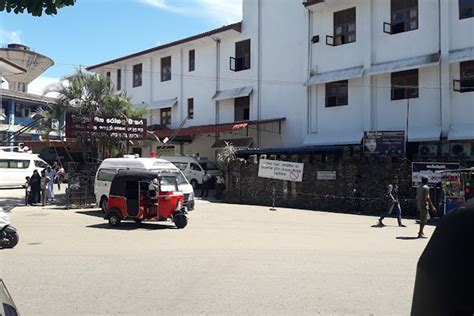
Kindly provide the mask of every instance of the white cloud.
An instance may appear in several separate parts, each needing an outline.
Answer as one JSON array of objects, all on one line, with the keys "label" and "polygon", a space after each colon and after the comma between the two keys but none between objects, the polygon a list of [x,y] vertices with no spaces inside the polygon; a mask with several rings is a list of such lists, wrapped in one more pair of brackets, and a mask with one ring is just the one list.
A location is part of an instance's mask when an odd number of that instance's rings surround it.
[{"label": "white cloud", "polygon": [[210,18],[217,23],[224,24],[229,24],[242,20],[242,0],[189,0],[185,2],[169,0],[138,0],[142,3],[152,6],[161,10],[164,10],[179,14],[190,16],[197,16],[205,18]]},{"label": "white cloud", "polygon": [[22,31],[18,30],[14,31],[11,31],[3,29],[0,28],[0,44],[3,45],[9,44],[12,43],[21,43],[21,37]]},{"label": "white cloud", "polygon": [[[41,76],[31,82],[28,86],[28,93],[36,94],[41,95],[52,85],[57,84],[62,80],[58,78]],[[49,97],[56,97],[58,93],[51,93],[46,94]]]}]

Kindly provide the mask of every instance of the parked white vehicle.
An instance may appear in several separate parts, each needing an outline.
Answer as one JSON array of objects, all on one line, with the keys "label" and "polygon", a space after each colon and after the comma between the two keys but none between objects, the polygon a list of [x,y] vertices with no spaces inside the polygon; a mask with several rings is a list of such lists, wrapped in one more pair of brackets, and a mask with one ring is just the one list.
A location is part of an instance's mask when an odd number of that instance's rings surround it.
[{"label": "parked white vehicle", "polygon": [[160,158],[168,161],[172,163],[182,171],[195,190],[198,185],[202,184],[205,172],[212,176],[217,176],[222,174],[216,164],[209,160],[205,158],[198,158],[187,156],[160,156]]},{"label": "parked white vehicle", "polygon": [[94,189],[97,203],[103,211],[106,211],[111,182],[118,170],[139,170],[156,171],[159,175],[168,174],[176,176],[178,183],[179,190],[184,193],[184,205],[190,210],[194,210],[194,192],[193,188],[181,171],[174,165],[168,161],[162,159],[152,158],[144,158],[126,157],[122,158],[113,158],[105,159],[100,166],[96,174]]},{"label": "parked white vehicle", "polygon": [[0,151],[0,187],[22,187],[25,183],[25,178],[32,175],[35,169],[41,171],[49,165],[45,161],[39,158],[38,155],[34,154],[25,153]]}]

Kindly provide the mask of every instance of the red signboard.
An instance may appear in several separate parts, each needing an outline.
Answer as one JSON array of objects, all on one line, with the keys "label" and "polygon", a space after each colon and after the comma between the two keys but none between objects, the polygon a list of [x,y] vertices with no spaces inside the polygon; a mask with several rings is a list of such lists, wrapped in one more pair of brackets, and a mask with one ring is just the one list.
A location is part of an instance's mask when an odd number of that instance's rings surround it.
[{"label": "red signboard", "polygon": [[86,117],[78,113],[68,113],[66,117],[66,138],[91,137],[99,138],[103,137],[123,139],[134,140],[142,140],[147,138],[147,120],[143,118],[138,119],[94,116],[90,117]]}]

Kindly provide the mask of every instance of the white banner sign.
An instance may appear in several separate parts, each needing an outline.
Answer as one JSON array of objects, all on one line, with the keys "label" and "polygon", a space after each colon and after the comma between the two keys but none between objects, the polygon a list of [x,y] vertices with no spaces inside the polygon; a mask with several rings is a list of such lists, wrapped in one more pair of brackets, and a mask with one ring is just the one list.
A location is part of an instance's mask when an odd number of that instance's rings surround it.
[{"label": "white banner sign", "polygon": [[295,182],[302,182],[303,178],[303,173],[304,163],[297,163],[293,162],[272,160],[260,159],[259,164],[259,168],[258,175],[259,177],[275,179],[290,181]]},{"label": "white banner sign", "polygon": [[317,180],[322,180],[331,181],[336,180],[336,175],[337,177],[336,171],[317,171]]}]

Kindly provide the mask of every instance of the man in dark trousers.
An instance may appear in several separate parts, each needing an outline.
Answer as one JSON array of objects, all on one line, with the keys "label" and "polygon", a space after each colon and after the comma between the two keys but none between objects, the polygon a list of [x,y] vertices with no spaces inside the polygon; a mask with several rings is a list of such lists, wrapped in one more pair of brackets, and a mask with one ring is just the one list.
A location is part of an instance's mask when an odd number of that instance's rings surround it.
[{"label": "man in dark trousers", "polygon": [[425,176],[422,177],[422,182],[417,189],[417,193],[416,200],[417,208],[420,214],[420,229],[418,234],[418,238],[426,238],[423,231],[425,225],[430,217],[429,212],[430,208],[435,214],[436,210],[433,204],[430,197],[430,189],[427,184],[428,184],[429,179]]},{"label": "man in dark trousers", "polygon": [[401,217],[401,209],[398,196],[398,190],[399,192],[398,183],[398,176],[394,176],[391,184],[389,184],[387,188],[387,192],[385,196],[387,197],[389,203],[388,208],[384,215],[383,215],[379,218],[378,223],[380,226],[384,226],[383,222],[382,222],[385,217],[390,215],[395,207],[397,214],[397,218],[399,227],[406,227],[406,226],[402,224]]}]

